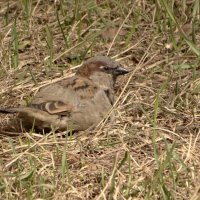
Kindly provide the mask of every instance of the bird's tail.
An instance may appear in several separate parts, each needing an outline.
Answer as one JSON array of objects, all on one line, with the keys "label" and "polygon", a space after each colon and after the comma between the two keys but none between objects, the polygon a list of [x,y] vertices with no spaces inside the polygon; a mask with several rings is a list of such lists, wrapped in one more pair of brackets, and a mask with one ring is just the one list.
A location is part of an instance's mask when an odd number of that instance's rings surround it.
[{"label": "bird's tail", "polygon": [[7,114],[11,113],[15,113],[19,112],[17,108],[0,108],[0,113]]}]

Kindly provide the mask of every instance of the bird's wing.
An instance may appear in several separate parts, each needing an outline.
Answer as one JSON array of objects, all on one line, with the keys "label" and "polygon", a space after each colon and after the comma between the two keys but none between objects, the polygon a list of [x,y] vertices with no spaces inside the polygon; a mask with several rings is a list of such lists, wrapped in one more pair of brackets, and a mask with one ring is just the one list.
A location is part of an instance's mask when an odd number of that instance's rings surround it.
[{"label": "bird's wing", "polygon": [[40,89],[33,99],[33,100],[30,106],[31,107],[47,112],[50,114],[67,115],[69,115],[76,110],[77,110],[77,106],[84,100],[84,101],[91,100],[95,95],[99,88],[95,85],[94,85],[92,81],[86,78],[84,78],[77,76],[75,76],[71,78],[63,79],[63,80],[53,84],[51,84]]},{"label": "bird's wing", "polygon": [[49,113],[50,114],[68,115],[70,115],[70,113],[74,111],[74,107],[72,105],[63,103],[62,101],[50,101],[46,102],[38,104],[31,104],[30,107],[38,109]]},{"label": "bird's wing", "polygon": [[95,94],[98,90],[99,89],[90,79],[83,77],[77,76],[72,77],[74,78],[69,79],[65,79],[59,82],[59,83],[63,88],[64,90],[67,89],[71,91],[71,92],[76,94],[77,96],[78,97],[82,99],[89,99],[93,98]]}]

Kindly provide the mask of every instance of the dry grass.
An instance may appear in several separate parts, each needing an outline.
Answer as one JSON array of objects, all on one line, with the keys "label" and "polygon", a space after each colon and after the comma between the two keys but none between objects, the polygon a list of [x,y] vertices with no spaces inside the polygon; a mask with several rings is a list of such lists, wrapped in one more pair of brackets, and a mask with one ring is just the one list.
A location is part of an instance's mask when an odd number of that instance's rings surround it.
[{"label": "dry grass", "polygon": [[11,132],[6,135],[2,132],[0,136],[1,143],[0,160],[0,192],[1,199],[127,199],[184,199],[197,200],[200,196],[200,156],[199,152],[200,142],[200,111],[199,96],[200,88],[199,57],[198,50],[200,42],[200,33],[198,27],[199,13],[198,0],[185,2],[179,5],[179,1],[174,1],[170,4],[173,17],[177,18],[178,26],[164,7],[167,1],[132,1],[58,1],[27,0],[15,1],[0,1],[0,102],[2,107],[24,104],[30,100],[39,87],[71,75],[84,59],[97,54],[108,55],[117,59],[132,71],[128,76],[124,76],[118,81],[117,98],[114,108],[117,112],[116,121],[113,125],[105,119],[94,131],[82,132],[69,136],[64,133],[49,133],[45,135],[24,131],[22,127],[17,131],[13,116],[0,116],[1,128]]}]

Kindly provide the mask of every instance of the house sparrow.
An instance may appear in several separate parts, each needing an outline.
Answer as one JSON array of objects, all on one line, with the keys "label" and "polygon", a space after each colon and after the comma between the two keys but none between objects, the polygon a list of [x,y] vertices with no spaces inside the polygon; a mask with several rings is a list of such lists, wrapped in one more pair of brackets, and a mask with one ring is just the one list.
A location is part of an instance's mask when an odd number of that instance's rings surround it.
[{"label": "house sparrow", "polygon": [[120,64],[109,58],[104,56],[96,56],[89,59],[81,66],[73,77],[67,78],[40,88],[36,95],[33,98],[31,104],[27,107],[0,108],[0,113],[19,113],[19,117],[22,121],[24,125],[34,126],[40,129],[47,129],[52,128],[55,130],[72,130],[76,131],[85,130],[92,126],[97,125],[104,117],[111,108],[114,102],[114,86],[117,76],[128,73],[129,71],[121,66]]}]

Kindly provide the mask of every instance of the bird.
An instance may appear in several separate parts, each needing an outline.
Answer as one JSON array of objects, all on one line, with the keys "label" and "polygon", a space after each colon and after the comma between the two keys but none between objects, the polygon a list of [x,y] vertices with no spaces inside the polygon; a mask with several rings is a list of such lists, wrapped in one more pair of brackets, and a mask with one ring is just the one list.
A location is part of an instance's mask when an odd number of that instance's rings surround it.
[{"label": "bird", "polygon": [[73,131],[83,131],[95,126],[102,120],[113,106],[115,99],[115,91],[114,87],[118,76],[129,73],[129,70],[124,67],[119,63],[107,56],[95,56],[86,60],[77,71],[74,76],[63,79],[40,88],[36,94],[32,99],[31,103],[27,106],[0,108],[0,113],[6,114],[11,113],[18,113],[18,116],[24,126],[35,127],[40,130],[47,130],[51,129],[58,131],[72,130]]}]

